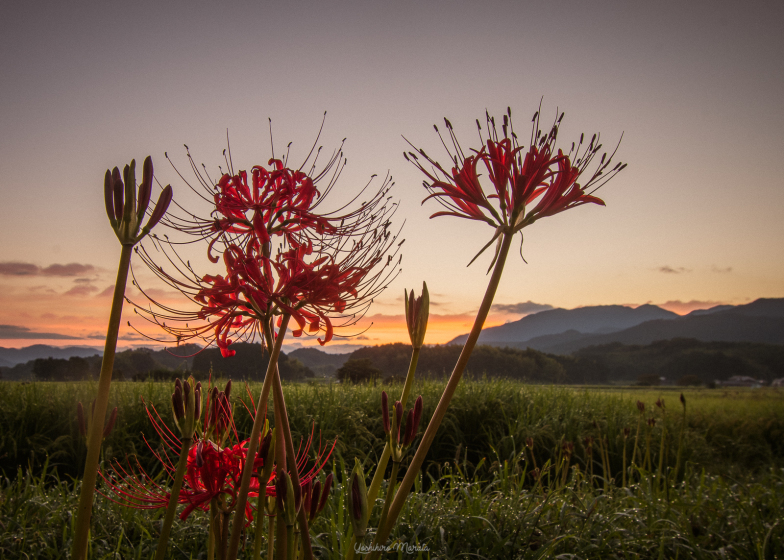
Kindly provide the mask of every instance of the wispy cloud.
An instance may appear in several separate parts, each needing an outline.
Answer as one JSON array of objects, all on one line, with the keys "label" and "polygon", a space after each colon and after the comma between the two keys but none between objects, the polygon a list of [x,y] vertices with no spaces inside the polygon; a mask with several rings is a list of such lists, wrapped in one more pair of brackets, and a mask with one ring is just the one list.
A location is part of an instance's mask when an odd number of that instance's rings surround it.
[{"label": "wispy cloud", "polygon": [[719,267],[715,265],[713,265],[711,269],[712,272],[717,273],[728,273],[732,272],[733,268],[734,267]]},{"label": "wispy cloud", "polygon": [[0,325],[0,339],[77,339],[82,338],[58,333],[35,332],[26,327],[11,325]]},{"label": "wispy cloud", "polygon": [[688,272],[691,270],[684,267],[679,267],[675,268],[667,265],[655,269],[659,272],[667,274],[678,274]]},{"label": "wispy cloud", "polygon": [[68,296],[87,296],[99,290],[98,288],[92,285],[88,284],[79,284],[64,293],[63,295]]},{"label": "wispy cloud", "polygon": [[31,263],[12,261],[0,263],[0,275],[13,276],[52,276],[63,277],[82,276],[86,274],[93,273],[95,269],[94,265],[77,263],[59,264],[52,264],[43,268]]},{"label": "wispy cloud", "polygon": [[547,304],[540,304],[529,300],[530,301],[511,304],[496,304],[492,306],[492,311],[499,313],[518,314],[527,315],[555,308],[551,305]]}]

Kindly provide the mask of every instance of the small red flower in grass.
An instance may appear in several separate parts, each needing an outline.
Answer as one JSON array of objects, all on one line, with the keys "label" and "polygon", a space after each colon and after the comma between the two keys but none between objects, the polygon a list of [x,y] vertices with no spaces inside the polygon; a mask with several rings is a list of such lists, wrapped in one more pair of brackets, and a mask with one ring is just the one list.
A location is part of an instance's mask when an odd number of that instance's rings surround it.
[{"label": "small red flower in grass", "polygon": [[[528,148],[520,144],[513,128],[510,109],[504,117],[500,136],[493,117],[486,113],[486,140],[479,120],[477,124],[482,147],[466,154],[457,139],[450,121],[445,118],[451,149],[435,126],[451,160],[451,167],[449,171],[417,147],[403,155],[427,176],[424,185],[430,194],[425,199],[437,199],[446,209],[430,216],[453,216],[485,222],[496,228],[495,236],[479,251],[479,255],[503,233],[517,233],[537,220],[583,204],[591,203],[604,205],[603,201],[591,194],[626,166],[620,163],[610,167],[614,154],[603,154],[597,167],[584,184],[577,183],[602,148],[597,134],[585,145],[584,137],[566,154],[555,146],[563,113],[558,116],[547,134],[540,131],[540,112],[535,114]],[[482,170],[486,172],[492,188],[484,188],[480,179]]]}]

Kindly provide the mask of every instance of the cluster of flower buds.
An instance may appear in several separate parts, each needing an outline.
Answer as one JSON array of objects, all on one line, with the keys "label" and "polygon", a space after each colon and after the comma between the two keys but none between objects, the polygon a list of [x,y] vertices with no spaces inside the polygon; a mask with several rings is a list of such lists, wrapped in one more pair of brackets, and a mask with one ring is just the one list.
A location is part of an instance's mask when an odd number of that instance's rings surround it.
[{"label": "cluster of flower buds", "polygon": [[574,449],[574,445],[573,442],[569,441],[563,441],[562,444],[562,450],[564,454],[567,459],[572,455]]},{"label": "cluster of flower buds", "polygon": [[423,287],[421,295],[415,299],[413,289],[410,293],[404,289],[406,321],[409,334],[412,346],[415,350],[421,348],[423,344],[429,316],[429,295],[426,283],[423,282]]},{"label": "cluster of flower buds", "polygon": [[280,471],[277,477],[275,486],[277,506],[280,517],[289,528],[296,524],[297,515],[302,504],[302,488],[298,486],[295,488],[290,475],[285,471]]},{"label": "cluster of flower buds", "polygon": [[358,541],[365,536],[369,516],[368,511],[367,488],[365,480],[365,475],[359,460],[355,457],[355,465],[349,480],[349,492],[350,494],[348,502],[349,515],[353,528],[355,537]]},{"label": "cluster of flower buds", "polygon": [[333,481],[333,474],[331,473],[326,477],[322,490],[322,485],[320,480],[315,480],[309,479],[304,483],[302,488],[303,496],[303,506],[308,516],[308,522],[312,523],[315,518],[322,512],[325,507]]},{"label": "cluster of flower buds", "polygon": [[[95,403],[93,399],[89,418],[85,416],[84,408],[81,402],[77,402],[77,421],[80,433],[82,437],[87,438],[86,441],[90,441],[88,437],[89,431],[89,426],[92,421],[92,416],[94,415]],[[117,407],[114,407],[104,427],[102,437],[105,438],[109,436],[116,423],[118,411]]]},{"label": "cluster of flower buds", "polygon": [[180,432],[181,436],[183,440],[190,440],[193,436],[199,421],[202,407],[202,398],[201,383],[190,377],[188,380],[182,381],[178,378],[176,379],[174,392],[172,395],[172,407],[175,424]]},{"label": "cluster of flower buds", "polygon": [[663,411],[665,410],[665,404],[663,399],[661,398],[659,398],[655,403],[656,406]]},{"label": "cluster of flower buds", "polygon": [[122,245],[134,245],[148,234],[164,215],[172,199],[172,189],[169,184],[163,189],[147,223],[144,227],[140,227],[150,202],[153,178],[153,165],[150,155],[145,160],[143,166],[143,178],[138,190],[138,200],[136,189],[135,160],[125,166],[122,178],[119,170],[116,166],[112,171],[107,170],[105,176],[105,206],[111,225]]},{"label": "cluster of flower buds", "polygon": [[624,427],[622,431],[622,435],[624,440],[628,439],[629,435],[630,437],[631,429],[628,427]]},{"label": "cluster of flower buds", "polygon": [[233,418],[232,409],[230,401],[231,387],[231,379],[226,384],[224,391],[218,391],[217,387],[213,387],[209,395],[207,405],[204,426],[204,430],[205,438],[210,440],[222,447],[230,434],[233,424]]},{"label": "cluster of flower buds", "polygon": [[644,413],[645,409],[645,404],[641,401],[638,400],[636,404],[639,412],[642,415]]},{"label": "cluster of flower buds", "polygon": [[401,443],[400,432],[404,413],[402,403],[398,400],[393,407],[393,412],[391,422],[389,412],[388,397],[385,391],[382,391],[382,418],[384,430],[388,439],[391,451],[391,457],[393,462],[400,462],[403,454],[413,442],[416,437],[421,417],[423,404],[421,395],[417,397],[414,407],[408,411],[403,439]]},{"label": "cluster of flower buds", "polygon": [[655,427],[656,423],[656,419],[652,417],[647,420],[647,425],[652,428]]}]

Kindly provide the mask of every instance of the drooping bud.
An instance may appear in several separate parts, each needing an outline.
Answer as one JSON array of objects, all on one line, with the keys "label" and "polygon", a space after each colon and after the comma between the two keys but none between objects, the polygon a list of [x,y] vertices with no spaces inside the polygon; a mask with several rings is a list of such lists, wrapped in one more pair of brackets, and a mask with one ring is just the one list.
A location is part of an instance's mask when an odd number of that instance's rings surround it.
[{"label": "drooping bud", "polygon": [[382,391],[381,399],[382,403],[382,422],[385,434],[389,435],[391,430],[389,415],[388,401],[388,397],[385,391]]},{"label": "drooping bud", "polygon": [[413,348],[417,349],[422,347],[425,336],[429,314],[429,294],[424,281],[421,296],[415,299],[413,289],[410,293],[404,289],[405,308],[407,327]]},{"label": "drooping bud", "polygon": [[685,410],[686,405],[686,401],[683,393],[681,393],[680,396],[680,401],[682,405],[684,408]]},{"label": "drooping bud", "polygon": [[349,490],[350,494],[348,502],[350,517],[354,531],[354,535],[358,539],[364,538],[366,532],[368,512],[367,490],[366,486],[364,473],[361,467],[359,460],[355,457],[355,466],[352,472],[349,482]]}]

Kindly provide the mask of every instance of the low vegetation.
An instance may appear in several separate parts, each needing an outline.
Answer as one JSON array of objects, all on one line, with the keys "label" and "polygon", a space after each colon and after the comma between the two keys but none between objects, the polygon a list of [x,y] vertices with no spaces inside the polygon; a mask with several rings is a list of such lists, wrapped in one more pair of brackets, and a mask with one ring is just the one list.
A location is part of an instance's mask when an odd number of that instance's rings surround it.
[{"label": "low vegetation", "polygon": [[[681,446],[682,409],[677,389],[535,387],[507,380],[473,380],[462,384],[432,448],[415,493],[407,504],[395,537],[400,542],[421,545],[418,553],[396,555],[402,558],[416,557],[555,558],[768,558],[781,557],[784,528],[779,519],[784,504],[784,393],[773,389],[685,390],[687,418]],[[80,471],[84,448],[76,423],[76,403],[94,392],[91,382],[75,383],[4,383],[0,395],[0,465],[2,477],[0,557],[66,558],[77,482],[72,479]],[[326,515],[321,517],[316,552],[324,558],[338,558],[346,551],[346,519],[341,519],[345,469],[356,457],[369,462],[384,448],[378,385],[288,384],[286,397],[295,439],[309,435],[312,425],[326,442],[340,433],[331,465],[339,481]],[[134,453],[154,477],[156,462],[140,435],[145,434],[154,448],[158,446],[141,399],[169,415],[170,383],[115,383],[109,404],[119,407],[118,423],[104,445],[104,461]],[[97,498],[91,558],[148,558],[155,546],[158,517]],[[199,558],[207,520],[197,515],[175,525],[172,541],[181,558]],[[425,401],[424,422],[432,413],[442,382],[422,380],[413,388]],[[239,433],[249,433],[251,419],[242,408],[248,397],[234,391]]]}]

